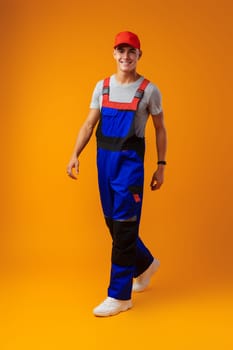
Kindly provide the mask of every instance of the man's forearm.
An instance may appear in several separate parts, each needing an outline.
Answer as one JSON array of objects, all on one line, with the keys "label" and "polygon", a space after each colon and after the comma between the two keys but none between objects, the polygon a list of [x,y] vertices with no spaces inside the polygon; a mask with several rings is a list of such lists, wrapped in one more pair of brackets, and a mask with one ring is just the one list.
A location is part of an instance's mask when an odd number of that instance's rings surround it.
[{"label": "man's forearm", "polygon": [[89,141],[92,135],[93,131],[93,127],[90,126],[86,124],[84,124],[81,128],[78,134],[73,153],[73,157],[77,157],[78,158],[82,151],[85,147]]},{"label": "man's forearm", "polygon": [[167,136],[165,127],[158,127],[160,128],[156,128],[156,143],[157,155],[158,161],[165,160],[166,160],[167,142]]}]

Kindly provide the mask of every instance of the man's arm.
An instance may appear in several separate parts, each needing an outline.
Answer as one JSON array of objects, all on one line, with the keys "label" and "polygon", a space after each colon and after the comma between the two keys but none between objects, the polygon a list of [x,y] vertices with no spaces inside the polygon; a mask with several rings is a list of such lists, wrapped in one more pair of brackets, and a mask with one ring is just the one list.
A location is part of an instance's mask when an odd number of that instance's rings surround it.
[{"label": "man's arm", "polygon": [[[166,159],[167,141],[167,135],[164,120],[163,112],[162,112],[157,115],[152,115],[153,124],[155,129],[156,138],[156,142],[157,156],[158,161],[165,161]],[[156,171],[154,173],[152,177],[151,183],[150,185],[152,190],[156,190],[160,188],[164,181],[164,175],[165,165],[161,164],[159,164]]]},{"label": "man's arm", "polygon": [[[78,134],[73,153],[72,154],[71,158],[67,166],[67,174],[73,179],[77,179],[77,175],[79,171],[79,161],[78,159],[81,153],[85,147],[88,143],[92,135],[94,129],[96,125],[100,118],[100,110],[98,109],[90,109],[87,118],[81,128]],[[74,167],[76,175],[74,175],[72,170]]]}]

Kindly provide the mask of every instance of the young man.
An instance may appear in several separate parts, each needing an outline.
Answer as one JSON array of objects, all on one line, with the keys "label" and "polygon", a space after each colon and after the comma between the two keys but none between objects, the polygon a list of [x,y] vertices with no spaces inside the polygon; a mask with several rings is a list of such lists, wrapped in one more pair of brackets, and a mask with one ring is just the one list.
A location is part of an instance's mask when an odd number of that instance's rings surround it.
[{"label": "young man", "polygon": [[131,32],[120,32],[115,38],[113,55],[117,65],[117,73],[104,80],[98,82],[93,93],[89,114],[79,132],[73,154],[67,168],[67,174],[75,180],[79,170],[79,157],[89,140],[97,123],[99,124],[96,131],[97,145],[97,161],[99,188],[104,217],[112,238],[111,276],[108,291],[108,297],[98,306],[93,311],[95,316],[111,316],[127,310],[132,307],[131,295],[132,291],[142,291],[148,286],[151,277],[158,267],[159,263],[141,241],[138,234],[141,212],[143,194],[144,174],[145,126],[149,115],[151,114],[156,135],[157,168],[152,176],[151,189],[156,191],[163,184],[166,152],[166,132],[161,104],[161,98],[158,88],[136,72],[137,64],[142,55],[138,36]]}]

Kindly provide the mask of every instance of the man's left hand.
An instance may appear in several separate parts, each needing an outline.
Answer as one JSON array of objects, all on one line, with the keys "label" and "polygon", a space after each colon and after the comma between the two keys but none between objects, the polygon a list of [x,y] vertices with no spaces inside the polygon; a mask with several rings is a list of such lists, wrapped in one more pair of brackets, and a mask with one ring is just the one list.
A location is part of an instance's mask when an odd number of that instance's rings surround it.
[{"label": "man's left hand", "polygon": [[164,181],[164,166],[159,166],[157,170],[154,173],[152,177],[152,179],[150,185],[152,191],[160,189]]}]

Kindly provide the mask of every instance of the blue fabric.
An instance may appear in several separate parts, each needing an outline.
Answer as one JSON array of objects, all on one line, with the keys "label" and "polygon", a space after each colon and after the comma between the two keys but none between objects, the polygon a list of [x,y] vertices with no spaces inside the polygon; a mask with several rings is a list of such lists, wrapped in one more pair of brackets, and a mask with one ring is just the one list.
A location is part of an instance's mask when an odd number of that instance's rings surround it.
[{"label": "blue fabric", "polygon": [[127,136],[130,130],[133,123],[135,112],[133,111],[123,110],[119,110],[112,108],[106,107],[102,107],[101,114],[102,112],[102,128],[101,130],[103,135],[109,137],[121,137],[123,138]]},{"label": "blue fabric", "polygon": [[134,195],[131,191],[130,188],[135,186],[143,188],[144,174],[144,167],[142,161],[134,150],[118,151],[111,151],[103,149],[98,149],[97,155],[98,177],[100,194],[104,215],[115,220],[125,220],[135,216],[139,219],[140,216],[143,197],[143,191],[139,193],[136,201]]},{"label": "blue fabric", "polygon": [[114,264],[112,264],[111,272],[110,283],[108,290],[108,296],[109,296],[116,299],[123,300],[128,300],[131,298],[132,282],[134,270],[134,266],[127,266],[127,267]]}]

